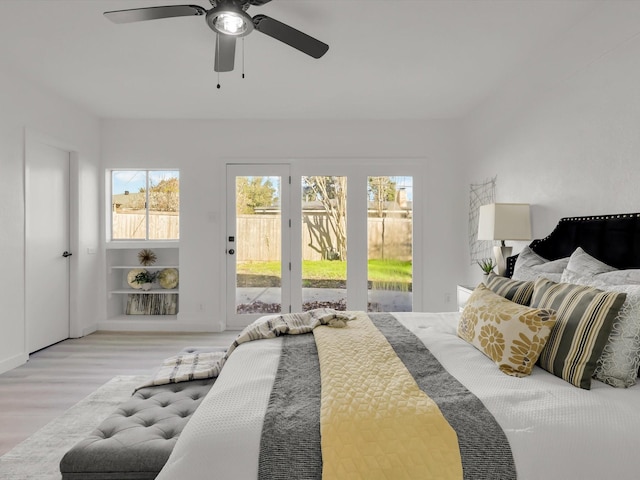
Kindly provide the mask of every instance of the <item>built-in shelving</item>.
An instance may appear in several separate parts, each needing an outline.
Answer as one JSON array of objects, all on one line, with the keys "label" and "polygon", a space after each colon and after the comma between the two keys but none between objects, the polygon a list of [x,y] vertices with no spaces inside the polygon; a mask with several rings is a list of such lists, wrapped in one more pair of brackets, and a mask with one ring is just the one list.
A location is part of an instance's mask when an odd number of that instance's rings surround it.
[{"label": "built-in shelving", "polygon": [[[134,269],[143,268],[151,272],[158,272],[164,269],[171,268],[179,270],[179,251],[177,246],[153,245],[146,244],[131,246],[114,245],[106,250],[107,274],[107,320],[126,321],[135,322],[149,320],[160,321],[169,321],[177,319],[179,287],[171,289],[165,289],[155,282],[150,290],[134,289],[127,283],[127,276],[130,270]],[[139,251],[146,248],[153,251],[157,257],[157,261],[153,265],[145,266],[140,265],[137,257]],[[160,313],[133,313],[143,311]],[[166,297],[172,294],[176,297]]]}]

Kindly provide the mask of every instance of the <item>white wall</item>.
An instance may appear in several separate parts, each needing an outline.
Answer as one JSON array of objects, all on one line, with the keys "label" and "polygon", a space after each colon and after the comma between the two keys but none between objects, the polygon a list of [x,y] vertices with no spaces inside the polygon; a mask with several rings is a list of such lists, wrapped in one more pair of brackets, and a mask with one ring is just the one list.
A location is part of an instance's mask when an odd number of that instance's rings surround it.
[{"label": "white wall", "polygon": [[[158,168],[178,167],[181,172],[180,308],[179,321],[203,324],[214,331],[224,325],[224,290],[223,279],[225,261],[224,222],[225,163],[241,160],[251,164],[264,161],[283,162],[319,159],[415,158],[424,159],[424,165],[421,169],[427,180],[424,194],[425,246],[426,257],[423,265],[416,265],[425,275],[423,294],[425,310],[450,310],[455,308],[455,286],[465,266],[459,255],[466,239],[466,221],[463,212],[468,199],[460,165],[459,126],[456,122],[311,121],[176,121],[108,120],[103,122],[103,168],[139,167]],[[444,302],[446,293],[451,297],[450,303]],[[200,304],[204,304],[204,313],[198,310]]]},{"label": "white wall", "polygon": [[93,278],[103,279],[102,270],[96,255],[86,255],[86,248],[98,246],[97,168],[100,144],[99,140],[100,130],[99,120],[67,102],[22,79],[14,78],[0,72],[0,250],[4,271],[0,278],[0,303],[2,307],[0,318],[0,373],[23,363],[27,358],[25,346],[24,269],[25,256],[24,241],[24,159],[25,129],[38,135],[50,137],[66,145],[73,146],[78,153],[78,191],[74,194],[81,200],[74,215],[79,216],[78,251],[74,252],[74,283],[78,285],[77,294],[78,301],[71,305],[75,322],[71,334],[78,337],[97,326],[95,306],[97,299]]},{"label": "white wall", "polygon": [[497,201],[532,203],[533,237],[545,236],[562,216],[640,211],[640,47],[640,2],[603,2],[533,59],[523,59],[523,68],[462,122],[450,121],[172,121],[108,120],[102,122],[68,102],[27,81],[0,72],[0,249],[6,273],[0,277],[2,308],[0,319],[0,373],[24,361],[24,155],[25,129],[53,138],[78,150],[78,251],[74,252],[76,298],[72,335],[88,334],[105,315],[103,255],[89,255],[86,250],[103,245],[104,206],[101,201],[104,168],[137,167],[176,167],[181,169],[181,318],[218,330],[223,324],[223,278],[224,166],[227,161],[307,161],[311,159],[424,158],[424,259],[419,266],[425,277],[422,292],[425,310],[454,310],[454,299],[445,303],[445,295],[455,296],[455,284],[479,281],[480,271],[468,265],[467,228],[468,185],[498,174]]},{"label": "white wall", "polygon": [[[479,181],[497,174],[497,201],[531,203],[533,238],[545,237],[563,216],[640,212],[640,2],[604,2],[560,38],[551,40],[546,50],[533,60],[529,59],[519,74],[510,79],[499,92],[474,111],[466,120],[466,159],[468,166],[468,182]],[[467,274],[468,281],[480,279],[479,269],[473,266]]]}]

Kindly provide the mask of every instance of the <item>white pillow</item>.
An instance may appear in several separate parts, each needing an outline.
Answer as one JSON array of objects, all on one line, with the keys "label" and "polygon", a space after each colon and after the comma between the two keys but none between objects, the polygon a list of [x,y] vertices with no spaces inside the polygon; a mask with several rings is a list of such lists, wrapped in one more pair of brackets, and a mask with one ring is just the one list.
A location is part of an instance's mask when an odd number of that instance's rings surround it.
[{"label": "white pillow", "polygon": [[567,283],[590,286],[605,291],[627,293],[626,299],[614,320],[612,330],[595,369],[594,378],[614,387],[629,387],[636,383],[640,361],[640,285],[611,285],[598,280],[599,274],[595,277],[581,276],[566,269],[562,276],[562,282]]},{"label": "white pillow", "polygon": [[640,285],[640,269],[625,269],[623,270],[618,270],[602,273],[595,276],[596,279],[605,283],[612,285]]},{"label": "white pillow", "polygon": [[569,257],[552,261],[547,260],[534,252],[529,246],[525,246],[518,256],[514,268],[514,273],[511,279],[525,281],[534,281],[541,277],[546,278],[552,281],[559,283],[561,279],[562,273],[566,268],[569,261]]}]

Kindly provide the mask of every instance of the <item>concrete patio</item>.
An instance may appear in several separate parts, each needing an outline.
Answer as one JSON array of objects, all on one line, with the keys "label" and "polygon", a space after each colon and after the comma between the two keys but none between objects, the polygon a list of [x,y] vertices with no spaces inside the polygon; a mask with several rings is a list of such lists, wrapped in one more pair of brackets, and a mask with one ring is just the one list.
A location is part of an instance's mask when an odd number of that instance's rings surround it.
[{"label": "concrete patio", "polygon": [[[378,305],[377,311],[392,311],[399,312],[412,310],[412,292],[404,292],[381,290],[368,290],[368,300],[370,304],[374,303]],[[279,287],[242,287],[236,289],[236,305],[249,305],[258,303],[263,304],[280,304],[281,290]],[[346,290],[342,289],[320,288],[303,288],[303,303],[335,303],[344,302],[346,298]]]}]

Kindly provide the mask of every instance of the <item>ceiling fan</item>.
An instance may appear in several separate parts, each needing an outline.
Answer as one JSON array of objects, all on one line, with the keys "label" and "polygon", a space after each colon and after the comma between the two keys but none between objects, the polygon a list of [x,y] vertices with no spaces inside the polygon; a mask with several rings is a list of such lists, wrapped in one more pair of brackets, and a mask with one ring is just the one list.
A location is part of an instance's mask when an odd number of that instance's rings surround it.
[{"label": "ceiling fan", "polygon": [[208,10],[197,5],[177,5],[140,8],[105,12],[105,17],[117,24],[166,18],[189,16],[204,16],[208,26],[217,33],[215,62],[214,66],[215,72],[225,72],[232,71],[234,66],[236,39],[247,35],[255,29],[300,51],[317,59],[323,56],[328,51],[328,45],[298,30],[268,16],[260,14],[252,17],[245,12],[252,5],[259,6],[267,3],[271,0],[209,0],[213,7]]}]

